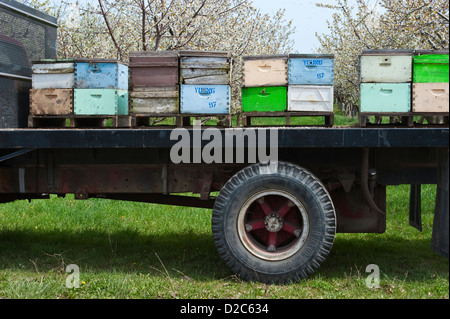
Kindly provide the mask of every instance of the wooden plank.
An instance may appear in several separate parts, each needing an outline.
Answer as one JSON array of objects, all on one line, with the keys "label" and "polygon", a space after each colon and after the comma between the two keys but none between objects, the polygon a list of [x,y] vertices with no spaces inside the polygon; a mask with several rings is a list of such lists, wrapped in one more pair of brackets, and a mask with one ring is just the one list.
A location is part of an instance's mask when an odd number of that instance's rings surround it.
[{"label": "wooden plank", "polygon": [[174,113],[179,113],[179,89],[177,85],[173,87],[163,87],[141,88],[137,88],[130,92],[130,113],[138,114],[143,113],[143,114]]},{"label": "wooden plank", "polygon": [[[247,126],[252,126],[252,118],[257,117],[263,118],[272,117],[284,117],[286,120],[286,126],[298,126],[291,124],[291,119],[295,117],[324,117],[325,122],[323,126],[332,127],[334,124],[334,112],[306,112],[296,111],[294,112],[288,111],[286,112],[247,112],[241,113],[241,121],[244,127]],[[300,126],[321,126],[323,125],[297,125]],[[270,125],[273,126],[273,124]]]}]

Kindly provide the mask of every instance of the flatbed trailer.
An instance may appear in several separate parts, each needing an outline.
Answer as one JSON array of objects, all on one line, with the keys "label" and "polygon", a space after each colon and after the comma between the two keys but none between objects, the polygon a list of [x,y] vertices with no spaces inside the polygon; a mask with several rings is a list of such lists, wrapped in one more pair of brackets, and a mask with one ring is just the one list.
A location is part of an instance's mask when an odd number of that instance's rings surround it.
[{"label": "flatbed trailer", "polygon": [[[409,213],[410,225],[421,230],[420,186],[424,184],[437,184],[436,202],[431,248],[448,259],[449,233],[448,181],[449,165],[449,130],[444,125],[424,128],[372,127],[344,127],[320,128],[316,127],[224,128],[190,127],[176,130],[168,128],[124,129],[0,129],[0,203],[18,200],[48,198],[50,194],[74,194],[76,199],[101,198],[207,208],[213,209],[212,232],[219,254],[232,271],[247,280],[255,280],[268,283],[285,283],[305,278],[317,269],[331,250],[336,233],[383,233],[386,228],[386,185],[411,184]],[[215,151],[222,153],[222,159],[232,153],[232,161],[222,160],[206,163],[197,157],[215,135]],[[267,143],[276,145],[277,158],[267,163],[256,163],[250,151],[257,151]],[[181,131],[188,136],[188,160],[176,164],[170,154],[181,140]],[[226,144],[230,136],[234,139],[232,144]],[[202,135],[201,144],[194,140]],[[200,196],[182,195],[194,192]]]}]

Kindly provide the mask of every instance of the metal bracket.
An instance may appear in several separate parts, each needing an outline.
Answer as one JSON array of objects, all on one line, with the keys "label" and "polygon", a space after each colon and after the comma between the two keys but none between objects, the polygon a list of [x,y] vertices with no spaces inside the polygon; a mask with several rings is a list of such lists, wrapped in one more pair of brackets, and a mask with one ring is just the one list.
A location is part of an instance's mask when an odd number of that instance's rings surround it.
[{"label": "metal bracket", "polygon": [[34,148],[32,149],[23,149],[0,157],[0,162],[3,162],[10,159],[20,156],[35,150]]}]

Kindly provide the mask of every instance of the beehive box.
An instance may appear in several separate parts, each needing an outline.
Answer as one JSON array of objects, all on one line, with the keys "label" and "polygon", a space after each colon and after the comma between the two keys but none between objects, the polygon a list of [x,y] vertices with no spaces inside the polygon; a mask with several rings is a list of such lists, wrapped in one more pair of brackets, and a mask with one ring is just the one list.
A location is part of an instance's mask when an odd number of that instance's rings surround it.
[{"label": "beehive box", "polygon": [[267,112],[286,111],[287,107],[287,87],[283,86],[277,87],[267,87],[256,87],[242,88],[242,112]]},{"label": "beehive box", "polygon": [[325,85],[329,86],[334,84],[334,55],[318,54],[290,54],[288,62],[288,85]]},{"label": "beehive box", "polygon": [[74,97],[73,93],[74,89],[31,89],[30,92],[30,114],[35,115],[68,115],[73,114],[73,101]]},{"label": "beehive box", "polygon": [[446,54],[439,54],[438,52],[444,53],[441,51],[436,51],[433,53],[429,51],[418,51],[414,57],[413,74],[413,83],[449,83],[449,57],[448,50]]},{"label": "beehive box", "polygon": [[431,112],[449,112],[449,83],[413,83],[412,112],[422,112],[426,113]]},{"label": "beehive box", "polygon": [[288,86],[288,102],[287,111],[297,111],[320,112],[333,112],[333,98],[334,90],[333,86],[293,85]]},{"label": "beehive box", "polygon": [[400,112],[411,112],[411,83],[361,83],[360,88],[360,112],[389,112],[393,113]]},{"label": "beehive box", "polygon": [[130,93],[130,113],[139,114],[173,114],[179,113],[179,86],[173,86],[171,87],[147,87],[135,88]]},{"label": "beehive box", "polygon": [[128,90],[128,66],[115,60],[93,59],[70,59],[66,60],[45,60],[34,62],[32,68],[32,89],[60,88],[65,89],[79,89],[83,88],[90,89],[113,89]]},{"label": "beehive box", "polygon": [[246,56],[243,58],[242,75],[243,79],[242,84],[243,87],[265,87],[288,86],[288,55],[274,55],[272,56]]},{"label": "beehive box", "polygon": [[133,88],[148,87],[173,87],[178,85],[179,81],[179,59],[178,52],[174,51],[150,52],[130,52],[130,58],[129,67],[131,87]]},{"label": "beehive box", "polygon": [[73,59],[67,60],[44,60],[33,63],[32,68],[32,89],[73,89],[75,86],[75,63]]},{"label": "beehive box", "polygon": [[230,85],[231,65],[230,54],[226,52],[192,51],[179,51],[180,59],[180,84],[187,85]]},{"label": "beehive box", "polygon": [[186,85],[182,84],[180,90],[180,113],[185,114],[230,114],[231,94],[231,89],[229,85]]},{"label": "beehive box", "polygon": [[365,83],[407,83],[412,81],[412,51],[406,50],[364,50],[360,56],[359,64],[360,72],[360,82]]},{"label": "beehive box", "polygon": [[74,89],[74,115],[128,115],[128,90],[103,89]]}]

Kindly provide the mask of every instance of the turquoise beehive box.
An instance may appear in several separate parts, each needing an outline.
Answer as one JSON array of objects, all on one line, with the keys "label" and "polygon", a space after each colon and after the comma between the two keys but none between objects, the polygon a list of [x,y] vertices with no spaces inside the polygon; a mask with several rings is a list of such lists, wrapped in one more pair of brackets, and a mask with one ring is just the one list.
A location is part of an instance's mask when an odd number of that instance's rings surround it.
[{"label": "turquoise beehive box", "polygon": [[103,89],[74,89],[74,115],[128,115],[128,90]]},{"label": "turquoise beehive box", "polygon": [[411,83],[361,83],[360,88],[360,112],[390,112],[394,113],[399,112],[411,112]]}]

